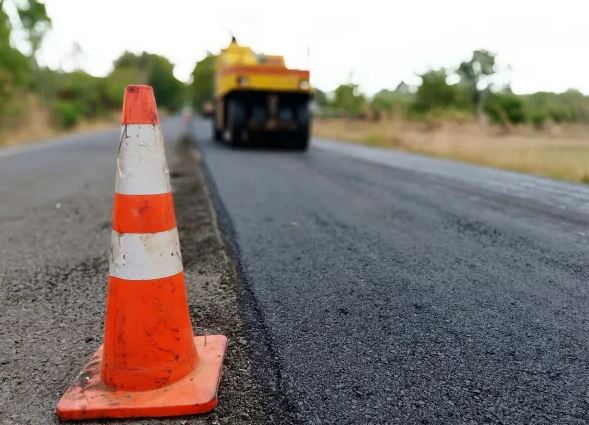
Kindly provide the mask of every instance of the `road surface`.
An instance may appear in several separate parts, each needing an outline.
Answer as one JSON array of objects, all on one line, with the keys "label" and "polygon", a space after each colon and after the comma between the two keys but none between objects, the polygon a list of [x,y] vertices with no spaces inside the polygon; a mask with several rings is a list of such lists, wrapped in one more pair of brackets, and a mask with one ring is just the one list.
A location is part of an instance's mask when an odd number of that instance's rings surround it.
[{"label": "road surface", "polygon": [[211,141],[209,123],[197,120],[194,127],[224,229],[239,264],[241,279],[249,294],[254,327],[259,328],[271,346],[272,364],[278,368],[278,385],[304,423],[329,424],[488,423],[589,424],[589,188],[447,161],[315,139],[309,153],[256,149],[231,149]]},{"label": "road surface", "polygon": [[[187,145],[177,142],[185,130],[178,118],[163,120],[192,318],[197,332],[222,332],[230,338],[217,412],[196,418],[124,422],[129,423],[221,424],[260,423],[285,424],[472,424],[476,423],[589,424],[589,337],[588,262],[589,188],[451,162],[316,139],[307,153],[267,149],[231,149],[210,141],[210,122],[196,119],[192,131],[204,159],[209,187],[236,271],[224,253],[196,162]],[[77,135],[24,148],[0,150],[0,410],[0,423],[9,425],[57,423],[52,408],[101,340],[118,128],[85,135]]]},{"label": "road surface", "polygon": [[[0,425],[41,425],[56,424],[55,405],[61,394],[73,381],[90,356],[102,342],[102,336],[116,158],[120,129],[115,127],[108,130],[65,137],[25,147],[0,150],[0,353]],[[223,333],[230,338],[219,403],[215,413],[190,419],[190,425],[213,424],[263,423],[264,419],[276,416],[272,395],[263,397],[250,371],[245,326],[238,310],[236,282],[212,217],[210,204],[199,173],[199,164],[190,153],[190,144],[178,142],[186,130],[179,118],[167,118],[162,120],[177,216],[192,323],[197,333]],[[188,424],[186,418],[116,422],[124,424]]]}]

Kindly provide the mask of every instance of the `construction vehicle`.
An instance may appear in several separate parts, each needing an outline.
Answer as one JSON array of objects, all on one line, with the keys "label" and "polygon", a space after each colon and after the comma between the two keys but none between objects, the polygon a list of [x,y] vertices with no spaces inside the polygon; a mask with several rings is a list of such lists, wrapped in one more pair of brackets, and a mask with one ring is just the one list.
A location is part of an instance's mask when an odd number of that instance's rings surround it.
[{"label": "construction vehicle", "polygon": [[297,150],[306,150],[309,144],[310,122],[310,114],[309,105],[312,91],[309,80],[309,71],[286,68],[283,57],[257,54],[248,47],[239,45],[233,37],[231,43],[216,57],[214,85],[214,139],[223,140],[234,146],[242,145],[264,140],[273,143],[287,144]]}]

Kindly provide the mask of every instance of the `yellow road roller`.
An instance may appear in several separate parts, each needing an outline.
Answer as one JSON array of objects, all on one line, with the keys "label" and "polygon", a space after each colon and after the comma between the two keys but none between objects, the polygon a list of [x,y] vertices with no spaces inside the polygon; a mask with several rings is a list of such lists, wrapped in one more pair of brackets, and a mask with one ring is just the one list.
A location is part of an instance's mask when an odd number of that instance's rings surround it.
[{"label": "yellow road roller", "polygon": [[260,141],[264,141],[273,144],[283,144],[299,150],[307,150],[309,143],[311,117],[309,107],[312,92],[309,80],[309,70],[287,69],[283,56],[256,54],[251,48],[239,45],[233,37],[231,43],[217,55],[215,65],[214,92],[214,139],[223,140],[234,146],[245,145]]}]

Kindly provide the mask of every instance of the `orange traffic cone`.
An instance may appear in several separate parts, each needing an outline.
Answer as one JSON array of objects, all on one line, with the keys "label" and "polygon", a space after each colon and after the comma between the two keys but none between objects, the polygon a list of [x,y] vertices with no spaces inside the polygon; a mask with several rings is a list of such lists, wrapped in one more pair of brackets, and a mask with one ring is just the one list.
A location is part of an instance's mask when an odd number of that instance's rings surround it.
[{"label": "orange traffic cone", "polygon": [[57,415],[63,420],[185,415],[210,411],[217,405],[217,392],[227,340],[223,335],[194,337],[190,320],[174,209],[161,131],[152,87],[147,86],[127,86],[125,94],[122,118],[123,127],[118,156],[104,342],[57,404]]}]

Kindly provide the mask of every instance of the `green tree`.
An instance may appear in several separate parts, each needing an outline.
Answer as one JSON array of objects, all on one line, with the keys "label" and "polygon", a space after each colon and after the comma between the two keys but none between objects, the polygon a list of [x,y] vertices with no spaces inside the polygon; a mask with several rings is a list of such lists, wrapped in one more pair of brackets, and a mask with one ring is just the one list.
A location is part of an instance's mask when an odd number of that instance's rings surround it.
[{"label": "green tree", "polygon": [[92,76],[83,71],[78,70],[70,73],[59,72],[55,72],[55,77],[52,85],[53,97],[58,101],[62,103],[67,102],[71,104],[70,109],[74,109],[78,114],[88,119],[97,117],[104,109],[105,102],[104,100],[103,79],[101,78]]},{"label": "green tree", "polygon": [[495,55],[487,50],[475,50],[470,59],[461,63],[458,68],[457,72],[461,79],[461,83],[470,95],[472,106],[480,120],[483,114],[483,108],[484,94],[489,86],[489,77],[495,73]]},{"label": "green tree", "polygon": [[11,29],[15,29],[24,35],[24,39],[28,43],[30,50],[28,69],[29,78],[28,82],[34,90],[40,91],[44,98],[46,94],[47,84],[43,79],[37,63],[35,57],[44,37],[51,26],[51,21],[46,11],[45,5],[37,0],[0,0],[0,9],[5,11],[7,7],[16,13],[11,13]]},{"label": "green tree", "polygon": [[[36,51],[45,32],[49,25],[50,21],[46,13],[44,5],[35,0],[10,1],[6,0],[0,0],[0,126],[4,126],[10,114],[14,111],[19,95],[32,80],[31,75],[32,69],[37,67],[33,56]],[[11,35],[16,25],[20,26],[31,46],[32,55],[29,59],[22,53],[11,45]],[[11,22],[7,8],[17,12],[12,18],[16,22]]]},{"label": "green tree", "polygon": [[386,89],[382,89],[373,96],[371,100],[371,107],[374,113],[377,117],[381,117],[384,115],[391,114],[395,106],[397,100],[394,91]]},{"label": "green tree", "polygon": [[82,119],[94,119],[104,114],[109,108],[105,94],[105,78],[91,76],[86,72],[79,70],[71,72],[56,71],[46,68],[40,68],[36,77],[43,80],[47,87],[44,92],[45,104],[50,110],[53,124],[61,128],[67,128],[75,126]]},{"label": "green tree", "polygon": [[17,10],[20,23],[25,33],[31,48],[31,56],[34,57],[39,48],[44,37],[51,25],[51,21],[47,14],[45,5],[37,0],[28,0],[22,1],[14,2]]},{"label": "green tree", "polygon": [[317,107],[323,109],[327,107],[329,103],[329,100],[327,94],[323,91],[317,88],[313,88],[313,101]]},{"label": "green tree", "polygon": [[589,97],[584,95],[577,90],[570,89],[563,93],[538,92],[533,94],[521,96],[525,103],[527,114],[535,123],[540,121],[540,117],[544,117],[544,121],[549,120],[557,123],[568,122],[589,122]]},{"label": "green tree", "polygon": [[403,82],[400,82],[395,90],[382,89],[373,96],[370,103],[373,112],[377,118],[397,112],[403,111],[413,100],[413,95],[410,90],[408,85]]},{"label": "green tree", "polygon": [[[21,85],[27,81],[29,70],[27,59],[21,52],[12,46],[10,42],[11,30],[11,25],[8,17],[3,8],[0,8],[0,81],[4,81],[6,84]],[[9,90],[9,87],[3,87],[2,92]]]},{"label": "green tree", "polygon": [[[114,67],[112,74],[116,73],[119,78],[123,75],[138,77],[136,81],[127,81],[126,84],[147,84],[152,85],[159,105],[174,111],[180,108],[184,99],[184,85],[174,77],[173,72],[174,65],[165,57],[145,52],[138,55],[130,52],[126,52],[114,62]],[[135,70],[135,73],[128,71]],[[128,70],[124,72],[120,70]]]},{"label": "green tree", "polygon": [[555,94],[551,93],[549,99],[549,114],[553,120],[557,122],[570,121],[578,121],[589,122],[589,98],[577,90],[575,89],[570,89],[563,93]]},{"label": "green tree", "polygon": [[342,113],[350,117],[358,117],[363,115],[366,103],[366,97],[360,91],[358,85],[350,83],[346,84],[342,84],[335,89],[333,98],[331,105],[335,111]]},{"label": "green tree", "polygon": [[102,91],[104,94],[105,107],[111,109],[116,110],[122,108],[123,95],[125,88],[128,84],[135,84],[139,82],[143,82],[138,69],[134,67],[125,67],[121,68],[115,69],[103,80],[103,86]]},{"label": "green tree", "polygon": [[[497,93],[490,92],[486,97],[484,105],[484,111],[492,122],[507,127],[511,124],[518,124],[525,123],[527,120],[524,101],[521,97],[514,94],[509,90]],[[534,123],[538,125],[537,119],[534,119]]]},{"label": "green tree", "polygon": [[216,56],[208,52],[207,55],[201,60],[197,62],[192,73],[191,93],[192,99],[192,104],[196,110],[201,110],[204,103],[213,101],[213,99],[215,64]]},{"label": "green tree", "polygon": [[456,86],[447,83],[448,75],[446,69],[433,69],[420,75],[422,82],[420,86],[418,87],[413,105],[413,109],[418,112],[423,113],[438,110],[446,109],[457,106],[459,102],[459,94]]}]

